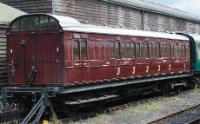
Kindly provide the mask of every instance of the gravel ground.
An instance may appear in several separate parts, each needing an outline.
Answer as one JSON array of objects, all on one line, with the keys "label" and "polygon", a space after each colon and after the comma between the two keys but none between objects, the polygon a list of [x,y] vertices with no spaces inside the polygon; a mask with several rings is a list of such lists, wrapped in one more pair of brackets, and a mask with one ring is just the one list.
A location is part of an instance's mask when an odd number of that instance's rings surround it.
[{"label": "gravel ground", "polygon": [[111,113],[107,113],[99,114],[96,116],[95,117],[84,120],[83,120],[76,122],[71,122],[68,124],[145,124],[156,119],[158,119],[165,116],[170,114],[184,109],[192,106],[196,104],[200,104],[200,89],[195,89],[188,93],[170,97],[160,98],[162,99],[152,101],[138,105],[133,106],[122,110],[115,111]]}]

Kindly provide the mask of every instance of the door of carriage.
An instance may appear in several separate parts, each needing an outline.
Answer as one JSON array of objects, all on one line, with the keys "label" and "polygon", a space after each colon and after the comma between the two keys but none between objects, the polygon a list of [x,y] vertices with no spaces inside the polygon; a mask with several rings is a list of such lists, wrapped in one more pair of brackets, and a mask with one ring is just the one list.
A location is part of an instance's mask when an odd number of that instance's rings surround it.
[{"label": "door of carriage", "polygon": [[86,83],[88,80],[88,48],[87,50],[88,44],[87,39],[87,35],[83,34],[82,35],[78,34],[74,34],[73,41],[72,39],[73,53],[73,83],[79,84],[84,83]]},{"label": "door of carriage", "polygon": [[8,61],[10,73],[9,79],[11,84],[16,85],[34,86],[49,85],[55,85],[62,84],[62,60],[62,33],[59,32],[59,26],[57,20],[46,15],[39,14],[37,15],[29,15],[18,18],[11,23],[11,27],[9,31],[8,40]]}]

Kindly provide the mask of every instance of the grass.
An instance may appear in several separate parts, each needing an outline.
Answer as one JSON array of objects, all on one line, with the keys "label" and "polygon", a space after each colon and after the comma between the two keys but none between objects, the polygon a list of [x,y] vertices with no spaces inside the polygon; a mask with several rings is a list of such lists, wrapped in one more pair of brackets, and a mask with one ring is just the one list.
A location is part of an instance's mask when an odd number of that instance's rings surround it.
[{"label": "grass", "polygon": [[48,123],[45,123],[45,121],[43,121],[43,124],[63,124],[63,122],[55,117],[52,117]]},{"label": "grass", "polygon": [[200,88],[194,88],[192,91],[192,93],[200,93]]},{"label": "grass", "polygon": [[[128,108],[116,111],[111,114],[103,113],[97,114],[95,118],[91,118],[86,121],[85,120],[77,122],[71,123],[74,124],[114,124],[112,123],[118,119],[124,120],[128,118],[130,119],[136,115],[143,115],[158,111],[161,111],[167,108],[168,108],[169,105],[173,106],[173,104],[176,105],[177,103],[181,103],[184,102],[185,95],[175,95],[177,96],[173,96],[167,97],[161,100],[151,101],[144,104],[140,104],[135,106],[129,107]],[[187,95],[185,96],[196,95],[200,94],[200,88],[195,88]]]}]

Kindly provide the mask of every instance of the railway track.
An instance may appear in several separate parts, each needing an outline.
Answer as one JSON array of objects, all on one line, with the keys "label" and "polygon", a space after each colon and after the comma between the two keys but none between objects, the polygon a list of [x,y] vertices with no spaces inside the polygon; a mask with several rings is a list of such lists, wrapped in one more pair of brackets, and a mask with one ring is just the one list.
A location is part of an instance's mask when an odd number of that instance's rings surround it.
[{"label": "railway track", "polygon": [[[120,110],[124,110],[126,109],[137,105],[146,103],[159,100],[166,97],[167,96],[159,95],[155,95],[154,97],[150,96],[152,97],[149,96],[145,98],[141,98],[141,99],[127,102],[123,103],[120,103],[113,106],[111,105],[110,107],[106,107],[102,110],[104,111],[98,110],[96,111],[97,110],[93,109],[94,111],[90,112],[86,112],[75,115],[72,117],[70,117],[62,119],[63,122],[66,123],[72,121],[78,121],[84,119],[90,118],[95,116],[99,114],[109,113],[113,113]],[[188,93],[192,90],[187,90],[182,92],[178,95],[183,95]],[[150,124],[154,124],[156,123],[152,123]]]},{"label": "railway track", "polygon": [[196,104],[198,105],[195,105],[186,109],[179,111],[164,117],[153,121],[147,124],[199,124],[200,122],[200,104]]}]

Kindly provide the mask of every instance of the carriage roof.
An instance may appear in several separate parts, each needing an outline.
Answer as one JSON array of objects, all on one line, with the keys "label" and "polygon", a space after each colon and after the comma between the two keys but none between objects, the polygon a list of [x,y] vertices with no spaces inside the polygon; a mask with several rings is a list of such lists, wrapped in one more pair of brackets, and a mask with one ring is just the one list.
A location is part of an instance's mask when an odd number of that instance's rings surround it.
[{"label": "carriage roof", "polygon": [[21,16],[14,20],[11,24],[11,27],[13,23],[21,18],[35,16],[47,16],[53,19],[56,19],[58,23],[62,29],[64,31],[68,31],[86,33],[93,33],[111,35],[116,35],[133,36],[149,37],[162,38],[168,39],[185,40],[190,40],[185,36],[180,35],[176,34],[170,33],[154,32],[150,31],[134,30],[121,28],[113,28],[105,26],[98,26],[86,24],[83,24],[77,20],[71,17],[54,15],[42,14],[29,14],[31,15],[27,15]]}]

